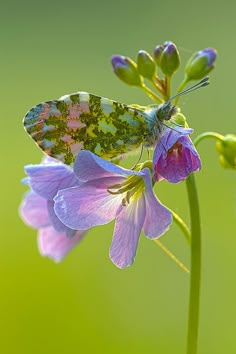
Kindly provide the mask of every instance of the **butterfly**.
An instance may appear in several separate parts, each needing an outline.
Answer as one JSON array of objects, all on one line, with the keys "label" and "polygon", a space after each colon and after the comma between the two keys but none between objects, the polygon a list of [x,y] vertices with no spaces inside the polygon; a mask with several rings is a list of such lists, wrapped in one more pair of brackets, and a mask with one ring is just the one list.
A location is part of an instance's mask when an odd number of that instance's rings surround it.
[{"label": "butterfly", "polygon": [[28,134],[33,138],[36,143],[46,154],[63,162],[69,165],[73,163],[80,150],[85,149],[90,151],[105,159],[111,160],[119,157],[142,146],[151,147],[157,142],[166,126],[164,121],[168,121],[178,113],[178,109],[171,101],[176,97],[191,91],[199,87],[205,86],[209,82],[207,77],[195,85],[173,97],[169,100],[159,105],[153,105],[145,107],[126,105],[113,100],[98,96],[85,92],[80,92],[63,96],[57,100],[53,100],[38,104],[29,110],[23,120],[24,126]]}]

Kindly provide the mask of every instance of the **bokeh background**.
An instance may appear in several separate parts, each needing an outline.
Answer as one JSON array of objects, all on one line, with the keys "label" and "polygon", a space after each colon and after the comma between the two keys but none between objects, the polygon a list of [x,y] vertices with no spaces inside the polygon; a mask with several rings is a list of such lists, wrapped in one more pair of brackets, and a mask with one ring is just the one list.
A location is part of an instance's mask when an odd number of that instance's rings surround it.
[{"label": "bokeh background", "polygon": [[[51,1],[14,0],[2,2],[0,16],[1,70],[1,204],[0,266],[1,280],[0,303],[0,353],[5,354],[63,354],[84,353],[105,354],[172,353],[183,354],[185,350],[189,281],[189,277],[151,241],[141,237],[135,264],[124,271],[116,268],[109,259],[108,252],[111,241],[113,224],[93,229],[78,247],[71,252],[62,263],[58,264],[38,254],[36,232],[23,224],[18,215],[18,207],[26,188],[19,181],[24,177],[23,166],[30,163],[39,163],[43,154],[25,133],[22,124],[22,119],[28,109],[40,102],[78,91],[86,91],[126,103],[151,104],[150,99],[137,89],[126,86],[114,76],[109,62],[111,54],[124,54],[136,59],[137,50],[144,49],[152,53],[154,46],[170,39],[177,44],[184,64],[192,52],[210,46],[215,47],[219,53],[216,70],[211,74],[211,86],[182,98],[181,107],[196,135],[204,131],[211,130],[223,133],[236,132],[235,109],[235,61],[236,53],[235,30],[235,2],[226,0],[220,6],[214,1],[200,0],[194,3],[184,0],[178,2],[151,0],[144,1],[124,0],[117,2],[105,0],[95,1]],[[197,176],[201,205],[203,236],[203,255],[199,354],[236,353],[236,311],[235,307],[236,289],[235,279],[236,267],[236,173],[222,170],[218,163],[213,141],[204,141],[199,148],[204,167]],[[172,185],[162,182],[157,191],[161,201],[189,220],[185,184]],[[189,251],[184,238],[174,224],[171,230],[161,239],[185,264],[189,266]],[[183,69],[176,75],[174,89],[183,75]]]}]

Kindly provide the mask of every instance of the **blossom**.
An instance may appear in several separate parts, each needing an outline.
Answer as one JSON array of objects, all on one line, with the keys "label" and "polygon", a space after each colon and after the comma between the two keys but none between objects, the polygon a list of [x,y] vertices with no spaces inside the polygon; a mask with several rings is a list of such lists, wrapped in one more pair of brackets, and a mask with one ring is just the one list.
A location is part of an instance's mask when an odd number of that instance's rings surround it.
[{"label": "blossom", "polygon": [[174,126],[173,128],[169,127],[166,128],[156,146],[153,157],[153,165],[155,177],[156,180],[163,178],[170,182],[175,183],[182,181],[187,178],[189,174],[200,169],[201,165],[200,157],[191,140],[188,134],[192,133],[192,129],[179,126]]},{"label": "blossom", "polygon": [[25,196],[20,207],[20,214],[24,222],[31,227],[38,229],[38,244],[40,253],[44,256],[48,256],[56,261],[60,261],[82,238],[86,231],[78,231],[70,229],[59,220],[54,212],[54,203],[53,199],[59,189],[62,188],[71,187],[79,184],[79,182],[73,173],[73,170],[69,167],[50,158],[47,158],[42,164],[36,165],[29,165],[24,168],[28,176],[25,180],[25,183],[29,184],[30,190]]},{"label": "blossom", "polygon": [[164,206],[160,202],[155,196],[153,191],[150,170],[144,163],[142,170],[128,170],[118,166],[95,155],[88,151],[84,150],[79,153],[74,165],[74,173],[81,182],[80,186],[60,190],[54,199],[55,203],[55,211],[60,220],[68,227],[74,229],[85,230],[94,226],[106,224],[115,219],[115,224],[113,238],[110,250],[110,257],[113,263],[121,269],[133,263],[141,231],[143,229],[146,236],[151,239],[156,238],[160,236],[167,231],[172,221],[172,213]]}]

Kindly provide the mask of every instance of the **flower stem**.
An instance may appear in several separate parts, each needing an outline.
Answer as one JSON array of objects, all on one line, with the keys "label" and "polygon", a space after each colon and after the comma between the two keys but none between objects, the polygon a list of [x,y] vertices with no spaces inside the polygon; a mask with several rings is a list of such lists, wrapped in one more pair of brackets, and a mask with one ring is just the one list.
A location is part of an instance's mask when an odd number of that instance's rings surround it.
[{"label": "flower stem", "polygon": [[154,79],[156,78],[153,78],[151,82],[154,88],[158,90],[162,95],[164,95],[164,91],[162,86]]},{"label": "flower stem", "polygon": [[159,240],[159,239],[155,238],[157,239],[153,239],[154,242],[169,256],[179,267],[187,273],[189,273],[189,270],[177,257],[162,244]]},{"label": "flower stem", "polygon": [[170,97],[171,91],[171,76],[166,76],[165,79],[165,98],[167,101]]},{"label": "flower stem", "polygon": [[209,138],[214,138],[214,139],[222,141],[224,138],[221,134],[214,132],[205,132],[203,133],[198,136],[197,137],[194,141],[194,145],[196,146],[203,140]]},{"label": "flower stem", "polygon": [[[188,78],[186,76],[183,81],[181,83],[179,87],[178,86],[177,94],[183,91],[183,90],[188,82]],[[176,106],[180,98],[179,96],[175,98],[174,103]]]},{"label": "flower stem", "polygon": [[199,319],[200,293],[201,271],[201,238],[200,215],[198,197],[196,185],[195,178],[192,173],[186,180],[187,189],[190,209],[191,227],[191,263],[190,284],[189,307],[188,331],[187,342],[187,354],[197,354],[198,335]]},{"label": "flower stem", "polygon": [[190,243],[191,239],[191,233],[188,227],[184,221],[180,218],[180,216],[171,210],[173,217],[173,219],[175,222],[179,227],[184,234],[185,237],[188,243]]},{"label": "flower stem", "polygon": [[155,101],[157,101],[159,103],[163,103],[163,100],[158,96],[148,87],[144,84],[143,83],[141,87],[149,97]]}]

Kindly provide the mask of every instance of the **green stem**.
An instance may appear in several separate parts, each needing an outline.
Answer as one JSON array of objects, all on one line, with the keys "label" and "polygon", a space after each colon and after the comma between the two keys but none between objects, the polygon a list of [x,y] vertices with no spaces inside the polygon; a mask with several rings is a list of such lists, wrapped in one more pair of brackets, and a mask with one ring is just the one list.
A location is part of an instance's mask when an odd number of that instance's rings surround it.
[{"label": "green stem", "polygon": [[170,76],[166,76],[165,79],[165,98],[167,101],[170,97],[171,91],[171,81],[172,77]]},{"label": "green stem", "polygon": [[224,138],[221,134],[214,132],[205,132],[203,133],[198,136],[197,137],[194,141],[194,145],[196,146],[203,140],[209,138],[213,138],[217,140],[223,141],[224,139]]},{"label": "green stem", "polygon": [[160,102],[158,103],[163,103],[163,100],[158,96],[148,87],[144,84],[142,84],[141,88],[146,92],[149,97],[155,101]]},{"label": "green stem", "polygon": [[155,78],[154,77],[151,81],[152,84],[154,88],[158,90],[162,95],[164,95],[164,91],[162,86],[156,81],[155,82]]},{"label": "green stem", "polygon": [[186,239],[189,244],[191,240],[191,234],[189,229],[185,222],[180,218],[178,214],[177,214],[171,210],[173,217],[173,219],[175,222],[180,228],[182,232],[183,232]]},{"label": "green stem", "polygon": [[201,236],[200,215],[198,197],[196,185],[195,178],[192,173],[186,180],[187,189],[189,202],[191,223],[191,263],[190,284],[189,307],[188,331],[187,342],[187,354],[197,354],[198,335],[199,319],[200,295],[201,268]]},{"label": "green stem", "polygon": [[[188,82],[188,78],[186,76],[183,81],[181,83],[179,87],[178,86],[177,94],[183,91],[185,87]],[[175,98],[174,103],[176,106],[180,98],[179,96]]]}]

